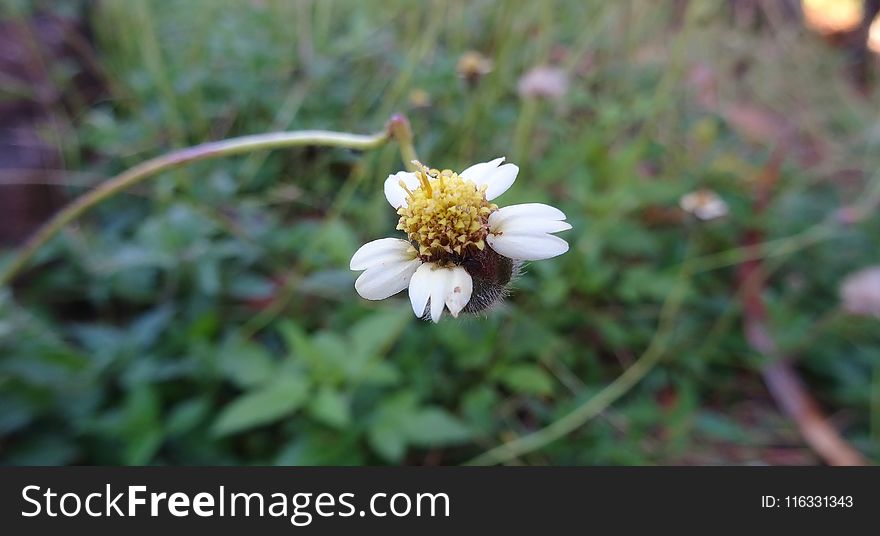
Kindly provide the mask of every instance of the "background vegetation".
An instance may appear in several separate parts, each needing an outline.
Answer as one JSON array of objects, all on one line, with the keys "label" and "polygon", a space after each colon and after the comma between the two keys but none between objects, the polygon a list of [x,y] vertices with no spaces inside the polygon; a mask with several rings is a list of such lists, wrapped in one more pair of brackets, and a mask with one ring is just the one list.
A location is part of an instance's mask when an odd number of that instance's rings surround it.
[{"label": "background vegetation", "polygon": [[[822,463],[802,437],[800,422],[779,409],[765,383],[766,369],[788,358],[814,400],[847,441],[868,458],[880,458],[880,326],[877,319],[848,315],[841,310],[837,286],[848,273],[879,262],[877,92],[852,80],[853,55],[810,32],[784,2],[382,1],[103,0],[91,2],[3,2],[4,40],[17,39],[26,76],[9,67],[0,79],[4,110],[36,109],[25,124],[49,160],[29,166],[28,183],[52,183],[40,196],[72,197],[146,158],[203,141],[268,131],[317,128],[364,133],[378,131],[394,111],[408,114],[422,161],[455,169],[503,155],[522,168],[516,185],[501,200],[505,204],[539,200],[563,208],[572,224],[569,254],[530,266],[505,304],[485,316],[429,324],[414,319],[404,296],[373,304],[357,297],[347,261],[360,244],[391,233],[396,221],[380,190],[385,177],[403,167],[395,144],[370,152],[309,148],[258,153],[181,167],[103,204],[51,242],[14,286],[0,290],[0,460],[7,464],[454,464],[470,461],[536,464]],[[677,207],[680,196],[700,188],[714,189],[731,207],[728,217],[701,223]],[[536,91],[518,87],[520,78],[537,66],[559,67],[569,83]],[[752,343],[745,297],[758,298],[764,309],[755,319],[776,341],[772,356]],[[463,78],[458,60],[472,50],[491,60],[492,70]],[[0,198],[21,187],[20,165],[4,165]],[[757,259],[766,275],[757,290],[744,284],[742,264]],[[486,451],[538,431],[522,452]],[[19,234],[0,253],[0,265],[10,260]]]}]

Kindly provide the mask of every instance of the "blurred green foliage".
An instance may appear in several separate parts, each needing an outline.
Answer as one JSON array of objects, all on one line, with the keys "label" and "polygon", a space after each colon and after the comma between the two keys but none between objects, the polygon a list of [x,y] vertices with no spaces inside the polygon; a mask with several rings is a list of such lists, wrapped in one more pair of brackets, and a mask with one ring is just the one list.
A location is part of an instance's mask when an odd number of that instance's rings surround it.
[{"label": "blurred green foliage", "polygon": [[[520,459],[527,464],[807,463],[817,461],[763,389],[758,369],[766,361],[744,342],[736,278],[742,235],[751,228],[767,237],[769,327],[783,351],[794,354],[814,396],[832,412],[847,438],[869,456],[880,457],[880,329],[877,321],[841,315],[836,286],[849,271],[880,261],[877,211],[847,226],[833,218],[840,208],[863,199],[877,168],[876,96],[856,97],[846,77],[842,55],[792,23],[738,22],[725,1],[706,1],[678,10],[675,2],[442,2],[105,0],[80,6],[92,31],[107,98],[73,111],[52,138],[72,169],[107,177],[169,149],[236,135],[305,127],[372,133],[396,110],[408,113],[423,162],[455,169],[503,155],[522,168],[517,182],[500,203],[546,202],[563,208],[575,229],[564,234],[572,249],[561,258],[529,265],[506,304],[484,316],[428,324],[414,319],[404,296],[377,304],[358,298],[347,261],[361,243],[393,233],[396,218],[380,191],[385,176],[403,168],[394,146],[371,153],[309,149],[262,153],[189,165],[106,203],[50,244],[15,289],[0,293],[0,461],[9,464],[452,464],[557,421],[631,366],[656,335],[658,316],[688,255],[706,261],[690,278],[660,363],[621,400],[570,435]],[[571,85],[562,99],[522,98],[516,81],[533,66],[551,63],[570,73]],[[780,121],[796,132],[768,209],[759,215],[752,209],[755,182],[779,143]],[[730,204],[730,216],[703,224],[677,208],[679,196],[702,186],[716,191]],[[494,68],[471,85],[456,73],[457,60],[470,49],[490,57]],[[797,237],[817,224],[830,228],[828,238],[806,244]],[[817,140],[821,159],[798,156],[805,139]],[[747,103],[755,118],[731,106],[713,106],[707,92],[723,103]],[[431,104],[409,102],[415,88],[427,91]],[[76,74],[59,69],[55,81],[62,86]],[[28,17],[27,2],[7,16]]]}]

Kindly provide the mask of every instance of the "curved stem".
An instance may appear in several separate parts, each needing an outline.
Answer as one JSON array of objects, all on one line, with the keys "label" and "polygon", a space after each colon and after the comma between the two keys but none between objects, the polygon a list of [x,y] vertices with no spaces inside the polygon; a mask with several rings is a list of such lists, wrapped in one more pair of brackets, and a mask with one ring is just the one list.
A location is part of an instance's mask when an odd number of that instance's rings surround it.
[{"label": "curved stem", "polygon": [[401,157],[405,166],[408,171],[416,171],[416,167],[414,161],[419,160],[413,144],[413,135],[410,123],[404,115],[400,114],[394,114],[388,122],[387,127],[389,131],[398,143],[400,149]]},{"label": "curved stem", "polygon": [[19,250],[0,274],[0,287],[8,285],[22,271],[38,250],[70,223],[98,204],[114,195],[164,171],[197,161],[236,155],[253,151],[310,145],[315,146],[340,147],[361,150],[375,148],[385,143],[393,137],[392,129],[387,129],[369,136],[326,131],[308,131],[278,132],[247,136],[202,144],[161,155],[135,166],[103,183],[93,190],[74,200],[40,228]]}]

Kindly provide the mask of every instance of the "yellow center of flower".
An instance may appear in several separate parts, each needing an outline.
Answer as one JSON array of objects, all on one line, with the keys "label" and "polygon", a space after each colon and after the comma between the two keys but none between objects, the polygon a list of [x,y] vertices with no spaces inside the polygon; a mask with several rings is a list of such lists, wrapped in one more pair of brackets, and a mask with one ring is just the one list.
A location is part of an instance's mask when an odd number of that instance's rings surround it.
[{"label": "yellow center of flower", "polygon": [[486,186],[479,187],[450,170],[430,169],[418,162],[413,162],[419,167],[415,174],[421,185],[412,191],[401,180],[400,185],[408,192],[407,205],[398,209],[400,219],[397,228],[406,232],[410,241],[417,245],[419,255],[423,261],[454,264],[475,250],[482,251],[485,247],[485,238],[488,232],[488,219],[490,214],[499,208],[488,202],[485,194]]}]

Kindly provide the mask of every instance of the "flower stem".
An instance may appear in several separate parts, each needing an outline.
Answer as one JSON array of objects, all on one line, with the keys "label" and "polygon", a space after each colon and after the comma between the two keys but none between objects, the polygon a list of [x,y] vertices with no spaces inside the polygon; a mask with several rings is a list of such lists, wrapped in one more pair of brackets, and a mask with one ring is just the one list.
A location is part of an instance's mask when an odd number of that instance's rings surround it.
[{"label": "flower stem", "polygon": [[[164,154],[137,165],[110,179],[91,191],[74,200],[40,228],[16,253],[0,274],[0,287],[8,286],[27,265],[39,249],[55,236],[67,225],[98,204],[114,195],[165,171],[197,161],[230,156],[256,151],[309,145],[314,146],[339,147],[360,150],[377,148],[397,136],[390,123],[386,130],[370,135],[362,135],[325,131],[300,131],[267,133],[211,142]],[[411,148],[411,133],[408,139],[400,140]]]},{"label": "flower stem", "polygon": [[419,160],[413,144],[413,136],[411,126],[407,118],[401,114],[395,114],[390,119],[387,126],[388,130],[398,143],[400,148],[401,157],[405,166],[408,171],[416,171],[417,167],[413,162]]}]

